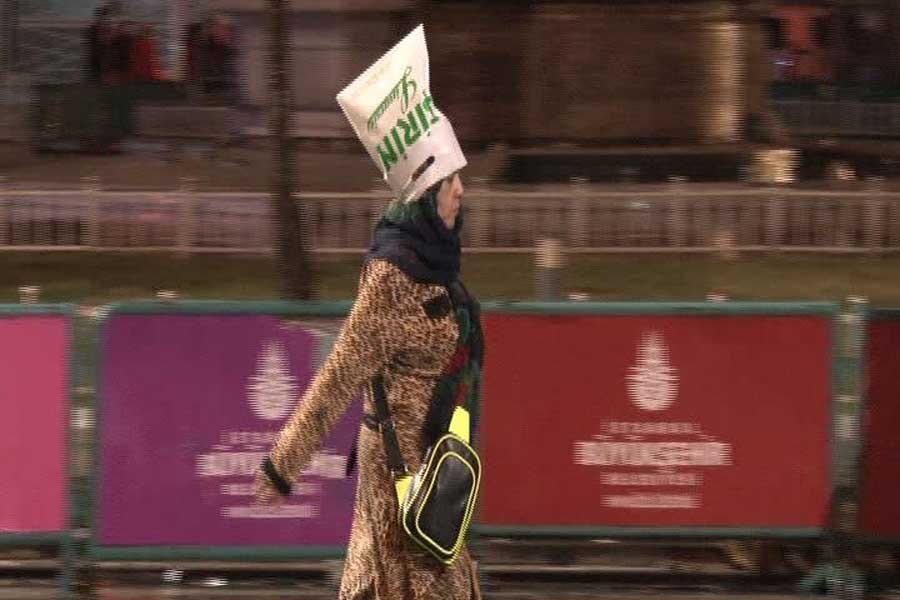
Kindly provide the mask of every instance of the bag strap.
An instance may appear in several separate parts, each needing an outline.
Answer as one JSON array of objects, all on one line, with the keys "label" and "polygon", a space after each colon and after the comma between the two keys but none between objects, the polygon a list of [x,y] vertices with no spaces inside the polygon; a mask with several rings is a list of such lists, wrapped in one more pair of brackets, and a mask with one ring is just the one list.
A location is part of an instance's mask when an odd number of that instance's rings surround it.
[{"label": "bag strap", "polygon": [[372,390],[378,424],[382,434],[387,460],[388,468],[395,479],[408,475],[408,469],[403,459],[393,422],[391,418],[385,392],[383,375],[379,374],[372,379]]}]

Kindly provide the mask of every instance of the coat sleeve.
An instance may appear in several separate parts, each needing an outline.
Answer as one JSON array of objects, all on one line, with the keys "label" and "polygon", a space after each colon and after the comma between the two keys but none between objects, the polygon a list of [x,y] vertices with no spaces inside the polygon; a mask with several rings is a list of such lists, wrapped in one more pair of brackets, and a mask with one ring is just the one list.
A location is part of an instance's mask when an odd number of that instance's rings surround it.
[{"label": "coat sleeve", "polygon": [[337,339],[333,350],[302,397],[293,414],[279,435],[270,455],[273,465],[283,479],[289,482],[295,481],[353,400],[378,371],[403,349],[410,314],[417,306],[413,299],[415,284],[397,268],[383,261],[373,261],[363,281],[356,301]]}]

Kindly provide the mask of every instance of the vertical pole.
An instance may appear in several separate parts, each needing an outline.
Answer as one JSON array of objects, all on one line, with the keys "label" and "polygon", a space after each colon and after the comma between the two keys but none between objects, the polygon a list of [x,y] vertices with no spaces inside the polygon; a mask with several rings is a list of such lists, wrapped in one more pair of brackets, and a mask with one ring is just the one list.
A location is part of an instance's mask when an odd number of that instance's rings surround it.
[{"label": "vertical pole", "polygon": [[179,217],[177,227],[177,247],[180,254],[186,255],[190,253],[196,242],[197,217],[196,210],[196,198],[194,194],[196,179],[191,177],[183,177],[180,181],[180,187],[178,195],[179,199]]},{"label": "vertical pole", "polygon": [[567,225],[569,247],[582,248],[590,245],[590,228],[587,180],[581,177],[574,177],[570,179],[571,193],[569,217]]},{"label": "vertical pole", "polygon": [[535,276],[536,296],[539,301],[558,301],[562,295],[562,274],[564,263],[563,249],[560,240],[556,238],[543,238],[538,241],[535,257]]},{"label": "vertical pole", "polygon": [[852,600],[863,597],[865,591],[864,576],[857,567],[860,550],[860,491],[864,429],[862,425],[865,401],[864,355],[866,346],[867,310],[867,300],[859,297],[847,297],[839,319],[837,370],[837,401],[834,407],[834,442],[835,446],[834,491],[831,531],[837,574],[834,593],[843,599]]},{"label": "vertical pole", "polygon": [[94,248],[99,248],[101,244],[99,193],[100,179],[96,176],[82,177],[82,192],[84,197],[84,201],[82,205],[85,211],[83,219],[86,230],[86,246]]}]

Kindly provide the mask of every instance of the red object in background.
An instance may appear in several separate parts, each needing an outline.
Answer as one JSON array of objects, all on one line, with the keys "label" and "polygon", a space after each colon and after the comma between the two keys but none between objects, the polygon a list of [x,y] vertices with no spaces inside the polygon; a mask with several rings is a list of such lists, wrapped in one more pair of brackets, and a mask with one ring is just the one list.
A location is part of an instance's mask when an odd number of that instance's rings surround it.
[{"label": "red object in background", "polygon": [[789,61],[780,78],[784,81],[813,81],[828,82],[834,79],[835,61],[831,44],[820,38],[820,28],[825,28],[825,35],[833,35],[827,31],[830,21],[834,16],[834,9],[823,6],[796,4],[786,4],[774,8],[773,16],[778,19],[784,28],[785,40],[785,47],[781,52],[783,58]]},{"label": "red object in background", "polygon": [[153,81],[161,79],[161,74],[158,59],[156,45],[155,41],[149,36],[145,35],[136,39],[132,48],[133,55],[131,63],[131,79],[139,81]]},{"label": "red object in background", "polygon": [[487,349],[480,444],[485,468],[479,521],[482,526],[561,527],[646,527],[823,528],[827,520],[830,491],[831,318],[824,316],[543,316],[496,314],[485,315]]},{"label": "red object in background", "polygon": [[900,461],[900,439],[897,434],[900,427],[900,325],[900,319],[883,320],[877,318],[871,322],[869,333],[868,374],[868,418],[862,477],[862,529],[866,534],[877,537],[900,537],[900,479],[897,475],[897,466]]}]

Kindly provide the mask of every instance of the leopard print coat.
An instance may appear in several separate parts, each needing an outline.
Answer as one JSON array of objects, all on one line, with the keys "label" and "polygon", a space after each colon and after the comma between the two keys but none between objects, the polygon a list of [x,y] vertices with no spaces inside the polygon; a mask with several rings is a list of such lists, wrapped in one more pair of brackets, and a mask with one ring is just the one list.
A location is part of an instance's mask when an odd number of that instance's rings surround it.
[{"label": "leopard print coat", "polygon": [[[387,261],[377,259],[370,262],[361,277],[359,295],[331,353],[303,397],[270,454],[275,467],[286,480],[294,481],[358,393],[365,388],[364,409],[370,415],[376,411],[367,385],[378,371],[384,374],[388,400],[404,460],[413,472],[419,468],[424,451],[421,433],[435,384],[455,351],[459,332],[453,313],[438,317],[428,317],[422,305],[447,292],[442,286],[417,283]],[[480,598],[474,564],[466,550],[448,567],[427,554],[403,533],[397,518],[397,501],[380,434],[362,425],[358,438],[359,476],[351,536],[340,589],[339,600],[467,600]]]}]

